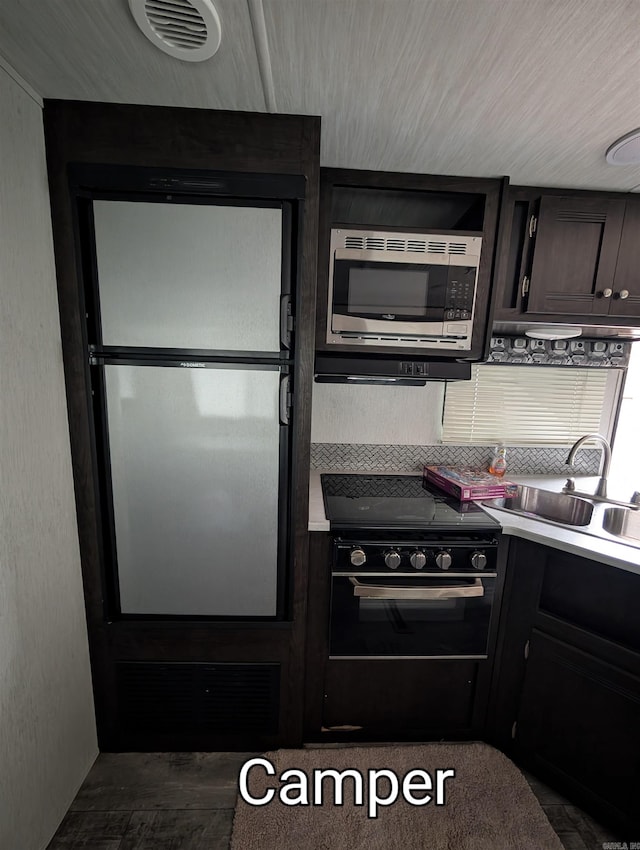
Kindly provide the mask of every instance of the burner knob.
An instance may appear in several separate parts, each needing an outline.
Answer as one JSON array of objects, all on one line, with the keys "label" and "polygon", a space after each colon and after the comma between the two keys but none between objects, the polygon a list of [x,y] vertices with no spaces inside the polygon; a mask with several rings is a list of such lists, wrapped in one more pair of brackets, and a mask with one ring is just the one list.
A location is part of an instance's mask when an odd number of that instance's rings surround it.
[{"label": "burner knob", "polygon": [[413,568],[417,570],[423,569],[426,563],[426,556],[424,552],[417,550],[410,555],[410,563]]},{"label": "burner knob", "polygon": [[357,567],[364,565],[366,561],[366,554],[363,549],[358,547],[351,550],[350,555],[350,560],[351,564]]},{"label": "burner knob", "polygon": [[479,570],[483,570],[486,566],[487,562],[487,558],[485,554],[481,552],[474,552],[471,557],[471,562],[474,569]]},{"label": "burner knob", "polygon": [[447,570],[451,567],[452,559],[451,554],[445,551],[440,551],[442,552],[437,553],[435,557],[437,567],[441,570]]},{"label": "burner knob", "polygon": [[401,562],[401,555],[397,551],[391,550],[385,553],[384,559],[386,566],[391,569],[397,569]]}]

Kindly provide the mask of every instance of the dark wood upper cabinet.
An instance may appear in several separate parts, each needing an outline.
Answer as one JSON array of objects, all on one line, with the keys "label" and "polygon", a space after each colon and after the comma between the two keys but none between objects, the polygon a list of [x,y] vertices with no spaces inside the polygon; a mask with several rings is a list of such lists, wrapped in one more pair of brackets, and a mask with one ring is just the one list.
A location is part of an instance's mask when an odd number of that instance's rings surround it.
[{"label": "dark wood upper cabinet", "polygon": [[609,304],[609,316],[640,317],[640,203],[628,201],[626,206],[613,288],[613,295]]},{"label": "dark wood upper cabinet", "polygon": [[613,292],[612,288],[615,272],[625,207],[625,201],[620,201],[546,196],[541,198],[537,222],[532,268],[530,273],[529,296],[526,305],[527,312],[583,316],[608,314]]},{"label": "dark wood upper cabinet", "polygon": [[576,322],[581,324],[622,325],[640,325],[640,202],[636,198],[621,194],[510,187],[502,209],[498,257],[494,320],[501,322]]},{"label": "dark wood upper cabinet", "polygon": [[[316,350],[324,354],[355,355],[354,346],[327,343],[327,305],[328,297],[331,229],[335,227],[482,236],[482,247],[477,278],[476,305],[470,349],[462,351],[410,346],[402,349],[402,356],[482,360],[486,353],[490,335],[490,311],[494,256],[500,203],[508,182],[507,178],[480,178],[344,169],[322,168],[320,180],[320,216],[318,246],[318,294],[317,303]],[[393,355],[391,347],[372,344],[367,347],[366,355]]]}]

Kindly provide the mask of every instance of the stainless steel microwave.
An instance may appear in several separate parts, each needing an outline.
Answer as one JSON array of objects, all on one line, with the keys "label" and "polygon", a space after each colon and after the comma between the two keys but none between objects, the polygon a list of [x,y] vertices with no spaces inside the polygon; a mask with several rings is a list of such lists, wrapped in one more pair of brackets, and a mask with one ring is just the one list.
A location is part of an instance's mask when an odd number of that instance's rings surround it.
[{"label": "stainless steel microwave", "polygon": [[326,343],[354,346],[384,346],[392,348],[425,348],[463,352],[471,349],[473,321],[476,304],[477,277],[482,241],[481,236],[472,236],[356,230],[342,228],[331,231]]}]

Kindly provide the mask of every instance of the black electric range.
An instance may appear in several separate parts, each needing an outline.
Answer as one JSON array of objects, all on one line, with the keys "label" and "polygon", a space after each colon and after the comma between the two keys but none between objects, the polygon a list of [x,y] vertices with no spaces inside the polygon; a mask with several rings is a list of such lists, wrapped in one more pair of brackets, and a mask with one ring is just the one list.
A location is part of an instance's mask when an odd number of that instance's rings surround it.
[{"label": "black electric range", "polygon": [[352,530],[357,529],[449,532],[460,531],[499,530],[500,524],[474,502],[460,502],[455,498],[424,484],[420,475],[350,474],[321,474],[325,512],[332,530]]},{"label": "black electric range", "polygon": [[423,479],[417,475],[323,474],[321,478],[326,516],[334,533],[332,567],[333,574],[359,571],[363,573],[433,573],[445,572],[462,574],[488,570],[495,574],[500,524],[474,502],[463,502],[423,483]]}]

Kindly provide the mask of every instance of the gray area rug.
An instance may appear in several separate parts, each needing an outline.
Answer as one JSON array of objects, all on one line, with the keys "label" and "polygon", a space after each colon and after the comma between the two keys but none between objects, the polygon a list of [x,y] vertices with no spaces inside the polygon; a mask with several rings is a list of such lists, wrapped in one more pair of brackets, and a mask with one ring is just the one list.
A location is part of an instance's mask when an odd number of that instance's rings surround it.
[{"label": "gray area rug", "polygon": [[[271,802],[260,806],[249,805],[239,794],[235,809],[231,850],[378,850],[530,850],[562,850],[562,846],[524,777],[510,760],[494,748],[482,743],[432,744],[425,745],[286,750],[265,753],[262,757],[273,765],[276,774],[268,777],[264,767],[256,766],[247,772],[247,791],[254,798],[263,799],[270,788],[276,791]],[[335,785],[331,779],[323,780],[323,805],[313,804],[313,769],[342,771],[355,768],[364,774],[364,805],[354,805],[355,785],[353,778],[345,779],[343,805],[335,805]],[[402,798],[403,777],[411,770],[426,771],[433,778],[432,800],[426,805],[412,805]],[[377,788],[377,795],[384,798],[390,794],[392,782],[383,775],[370,777],[369,770],[392,770],[400,779],[398,800],[389,806],[378,805],[376,819],[368,817],[372,805],[371,788]],[[304,785],[297,774],[280,780],[283,772],[290,769],[301,770],[309,778],[308,789],[310,805],[283,805],[279,795],[281,790],[288,787],[289,799],[298,799]],[[435,805],[437,769],[455,769],[455,776],[443,780],[443,804]],[[408,791],[416,799],[424,799],[428,790]]]}]

